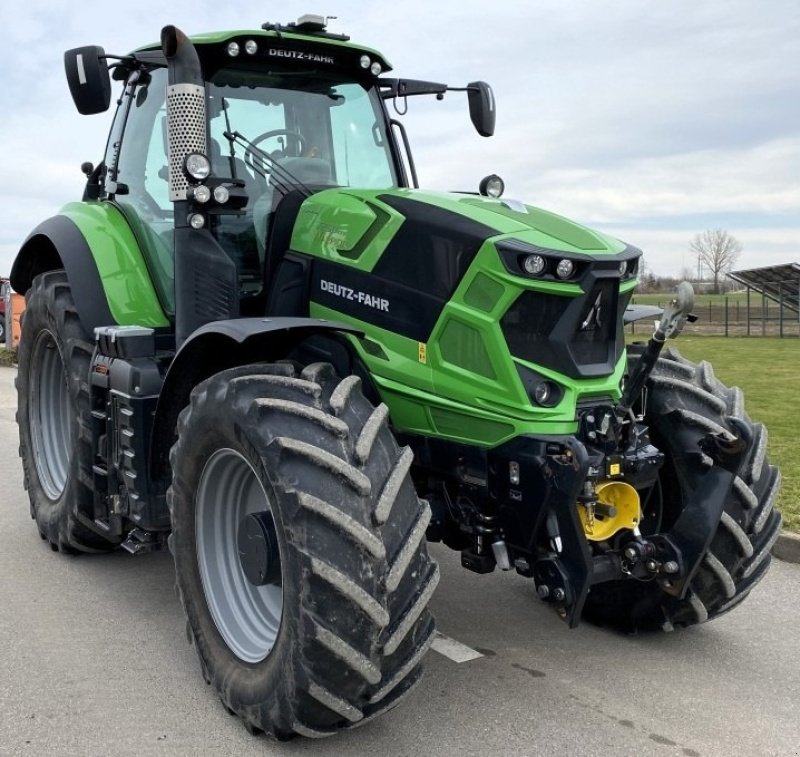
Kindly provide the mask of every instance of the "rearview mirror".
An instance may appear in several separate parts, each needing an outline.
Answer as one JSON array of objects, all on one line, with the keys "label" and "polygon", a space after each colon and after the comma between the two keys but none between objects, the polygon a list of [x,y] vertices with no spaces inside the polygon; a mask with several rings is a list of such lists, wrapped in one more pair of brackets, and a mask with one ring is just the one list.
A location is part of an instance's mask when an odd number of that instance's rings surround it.
[{"label": "rearview mirror", "polygon": [[106,111],[110,105],[111,87],[110,78],[103,48],[98,46],[86,46],[66,51],[64,55],[65,70],[70,91],[78,112],[83,115],[95,114]]},{"label": "rearview mirror", "polygon": [[494,95],[490,86],[486,82],[478,81],[467,84],[469,109],[471,121],[481,136],[488,137],[494,135],[496,116]]}]

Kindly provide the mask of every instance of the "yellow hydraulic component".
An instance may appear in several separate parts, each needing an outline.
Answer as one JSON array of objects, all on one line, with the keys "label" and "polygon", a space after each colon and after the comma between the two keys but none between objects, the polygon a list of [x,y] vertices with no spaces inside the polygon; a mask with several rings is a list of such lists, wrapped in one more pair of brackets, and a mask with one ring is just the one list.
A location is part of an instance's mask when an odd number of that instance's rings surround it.
[{"label": "yellow hydraulic component", "polygon": [[641,520],[639,495],[631,485],[620,481],[605,481],[598,484],[596,488],[597,504],[578,504],[578,513],[587,539],[594,541],[604,541],[623,529],[635,529]]}]

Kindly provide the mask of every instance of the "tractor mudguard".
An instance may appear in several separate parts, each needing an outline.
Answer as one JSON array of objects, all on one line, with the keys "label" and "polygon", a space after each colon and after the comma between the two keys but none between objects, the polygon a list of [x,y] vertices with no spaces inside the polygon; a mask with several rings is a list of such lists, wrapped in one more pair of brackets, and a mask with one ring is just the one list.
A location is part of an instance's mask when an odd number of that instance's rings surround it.
[{"label": "tractor mudguard", "polygon": [[198,383],[223,370],[253,362],[269,362],[286,357],[296,345],[310,336],[323,332],[336,332],[362,335],[360,330],[346,324],[323,319],[292,317],[248,318],[215,321],[197,329],[179,349],[168,369],[158,401],[152,435],[150,469],[154,480],[165,476],[169,465],[168,454],[173,442],[178,415],[187,404],[192,390]]},{"label": "tractor mudguard", "polygon": [[109,308],[102,282],[89,245],[76,224],[66,216],[58,215],[50,218],[37,226],[24,242],[14,262],[10,276],[12,287],[18,292],[24,294],[29,290],[35,277],[46,271],[62,268],[66,271],[82,325],[88,334],[92,334],[96,326],[116,324]]},{"label": "tractor mudguard", "polygon": [[170,323],[158,299],[152,278],[136,237],[122,211],[110,202],[94,203],[74,202],[65,206],[60,213],[38,226],[24,242],[12,268],[12,285],[19,293],[27,292],[36,276],[50,270],[65,269],[82,324],[87,333],[92,334],[96,326],[135,325],[153,328],[168,327]]}]

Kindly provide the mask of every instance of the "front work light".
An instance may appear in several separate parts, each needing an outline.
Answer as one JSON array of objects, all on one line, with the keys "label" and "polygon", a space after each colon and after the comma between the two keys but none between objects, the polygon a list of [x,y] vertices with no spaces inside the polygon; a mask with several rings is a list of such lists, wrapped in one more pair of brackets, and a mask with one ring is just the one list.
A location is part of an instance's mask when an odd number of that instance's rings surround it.
[{"label": "front work light", "polygon": [[220,185],[215,187],[213,193],[214,198],[217,203],[222,204],[226,203],[230,197],[230,193],[227,187]]},{"label": "front work light", "polygon": [[190,214],[188,221],[189,220],[190,227],[196,230],[202,229],[205,225],[205,217],[200,213]]},{"label": "front work light", "polygon": [[492,174],[481,180],[479,187],[479,194],[493,198],[498,198],[502,196],[505,188],[503,180],[498,175]]},{"label": "front work light", "polygon": [[211,197],[211,190],[207,186],[203,185],[199,185],[192,190],[192,198],[197,202],[203,204],[209,201]]},{"label": "front work light", "polygon": [[184,160],[184,171],[188,178],[194,181],[199,182],[205,180],[210,175],[211,167],[208,157],[201,153],[189,153]]}]

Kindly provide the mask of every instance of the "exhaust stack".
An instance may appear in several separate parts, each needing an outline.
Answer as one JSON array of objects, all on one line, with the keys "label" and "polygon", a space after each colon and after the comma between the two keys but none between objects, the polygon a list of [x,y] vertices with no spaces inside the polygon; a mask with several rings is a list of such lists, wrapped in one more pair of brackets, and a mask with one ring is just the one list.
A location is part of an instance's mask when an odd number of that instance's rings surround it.
[{"label": "exhaust stack", "polygon": [[163,28],[161,35],[162,51],[168,63],[168,81],[166,101],[169,159],[169,196],[174,205],[175,314],[176,347],[180,348],[193,332],[207,323],[234,318],[239,315],[238,278],[235,263],[219,245],[207,228],[210,219],[206,218],[206,227],[192,228],[188,223],[189,214],[200,212],[188,198],[189,180],[184,171],[184,161],[189,153],[201,153],[207,156],[205,89],[201,64],[195,47],[182,31],[171,25]]}]

